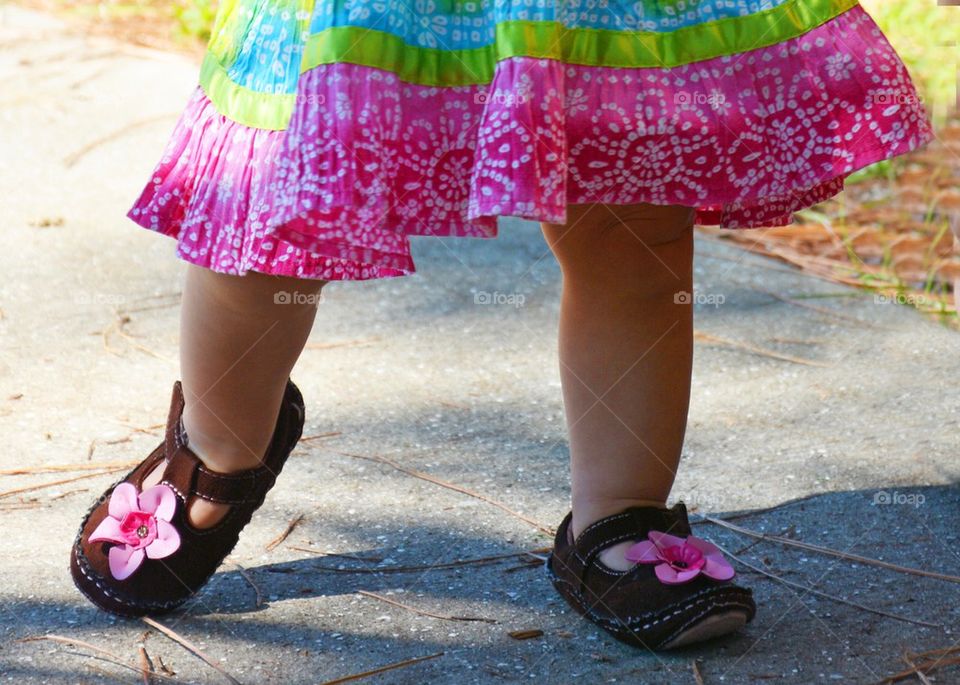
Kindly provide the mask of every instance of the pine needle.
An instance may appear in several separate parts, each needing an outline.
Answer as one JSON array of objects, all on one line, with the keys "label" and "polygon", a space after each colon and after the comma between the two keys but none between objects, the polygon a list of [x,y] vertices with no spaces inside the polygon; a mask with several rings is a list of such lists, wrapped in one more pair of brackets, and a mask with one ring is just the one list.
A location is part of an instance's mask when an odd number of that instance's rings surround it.
[{"label": "pine needle", "polygon": [[479,493],[419,471],[405,467],[393,460],[386,457],[375,455],[360,455],[326,448],[322,448],[332,453],[352,458],[370,461],[387,465],[397,470],[412,476],[454,491],[482,500],[535,527],[552,537],[554,533],[553,529],[511,509],[500,502]]},{"label": "pine needle", "polygon": [[265,546],[266,551],[271,551],[283,542],[291,534],[294,529],[305,517],[304,513],[297,514],[297,516],[290,520],[285,530]]},{"label": "pine needle", "polygon": [[5,491],[0,493],[0,498],[4,498],[9,496],[69,483],[84,479],[106,475],[127,469],[127,465],[98,472],[40,484],[31,486],[26,486]]},{"label": "pine needle", "polygon": [[[501,560],[536,553],[549,553],[552,548],[540,548],[534,550],[502,554],[435,564],[403,566],[391,566],[371,568],[344,569],[336,567],[320,566],[311,566],[315,569],[337,573],[360,574],[367,574],[409,572],[455,568],[470,565],[479,565],[491,563]],[[292,549],[319,554],[326,554],[321,551],[299,546],[291,546]]]},{"label": "pine needle", "polygon": [[398,662],[370,670],[350,675],[332,680],[325,681],[320,685],[338,685],[342,683],[353,681],[379,674],[391,670],[404,667],[424,661],[434,659],[444,655],[443,651],[438,653],[406,660]]},{"label": "pine needle", "polygon": [[916,568],[902,566],[863,556],[840,551],[835,549],[780,536],[757,532],[701,513],[703,519],[734,531],[761,540],[775,542],[788,546],[792,546],[823,554],[878,567],[906,574],[928,577],[955,583],[960,583],[960,576],[928,571]]},{"label": "pine needle", "polygon": [[379,594],[363,590],[358,590],[358,594],[364,595],[407,610],[420,615],[443,620],[458,621],[468,621],[484,622],[496,624],[498,621],[494,619],[482,617],[475,617],[437,614],[413,607]]},{"label": "pine needle", "polygon": [[188,640],[169,628],[149,617],[141,617],[143,621],[152,627],[156,629],[192,653],[224,676],[228,681],[234,685],[242,685],[240,682],[228,673],[218,664],[211,659],[198,647],[194,645]]},{"label": "pine needle", "polygon": [[44,473],[96,470],[118,468],[131,468],[140,462],[135,461],[127,462],[109,462],[91,463],[87,462],[59,465],[45,465],[26,467],[22,467],[4,470],[0,470],[0,476],[9,475],[30,475]]},{"label": "pine needle", "polygon": [[943,625],[907,617],[871,607],[834,595],[824,592],[803,584],[788,580],[748,562],[727,550],[718,544],[714,543],[719,549],[742,565],[758,573],[787,586],[812,594],[874,614],[918,625],[935,628],[943,628]]},{"label": "pine needle", "polygon": [[[51,641],[68,645],[81,647],[89,650],[100,656],[93,657],[103,659],[113,664],[142,675],[143,671],[141,666],[133,666],[127,663],[119,656],[107,650],[82,640],[53,634],[49,634],[38,636],[31,636],[15,640],[18,642],[47,641]],[[150,676],[168,680],[173,679],[161,673],[151,672]]]},{"label": "pine needle", "polygon": [[811,360],[788,355],[754,345],[698,331],[694,331],[694,338],[706,342],[730,347],[746,351],[758,355],[804,365],[822,367],[827,367],[829,365]]}]

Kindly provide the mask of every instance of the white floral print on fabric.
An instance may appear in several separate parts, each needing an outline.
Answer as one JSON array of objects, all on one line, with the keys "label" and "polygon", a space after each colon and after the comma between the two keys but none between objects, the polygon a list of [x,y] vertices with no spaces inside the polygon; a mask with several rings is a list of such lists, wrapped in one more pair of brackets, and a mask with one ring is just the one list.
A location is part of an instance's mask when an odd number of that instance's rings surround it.
[{"label": "white floral print on fabric", "polygon": [[414,271],[408,243],[411,235],[494,237],[499,215],[562,223],[568,203],[677,204],[697,207],[697,222],[733,229],[788,224],[795,211],[825,200],[843,189],[843,178],[859,168],[918,148],[933,136],[905,67],[867,14],[858,8],[798,38],[768,48],[669,69],[604,68],[569,65],[545,59],[517,58],[501,61],[490,86],[434,87],[405,84],[393,73],[345,63],[318,66],[301,75],[297,101],[287,130],[250,129],[217,113],[199,87],[189,103],[151,180],[128,215],[140,224],[176,238],[178,254],[187,261],[227,273],[261,272],[338,280],[402,275]]}]

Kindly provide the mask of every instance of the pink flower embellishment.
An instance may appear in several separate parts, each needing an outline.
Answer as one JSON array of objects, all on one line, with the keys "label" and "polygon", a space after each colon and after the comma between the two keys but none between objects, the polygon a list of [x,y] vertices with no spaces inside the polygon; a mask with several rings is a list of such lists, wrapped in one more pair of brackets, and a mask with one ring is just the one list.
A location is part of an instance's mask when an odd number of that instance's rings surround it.
[{"label": "pink flower embellishment", "polygon": [[176,496],[169,486],[160,484],[140,492],[132,483],[123,482],[114,489],[108,507],[108,514],[88,538],[88,542],[109,542],[116,543],[108,552],[109,569],[116,580],[124,580],[137,570],[145,558],[158,559],[171,555],[179,548],[181,540],[176,528],[170,523],[176,507]]},{"label": "pink flower embellishment", "polygon": [[654,571],[660,581],[666,584],[681,584],[690,581],[701,573],[716,580],[728,580],[734,576],[734,569],[715,545],[692,535],[683,538],[656,531],[649,531],[647,540],[636,543],[625,552],[626,559],[637,563],[656,564]]}]

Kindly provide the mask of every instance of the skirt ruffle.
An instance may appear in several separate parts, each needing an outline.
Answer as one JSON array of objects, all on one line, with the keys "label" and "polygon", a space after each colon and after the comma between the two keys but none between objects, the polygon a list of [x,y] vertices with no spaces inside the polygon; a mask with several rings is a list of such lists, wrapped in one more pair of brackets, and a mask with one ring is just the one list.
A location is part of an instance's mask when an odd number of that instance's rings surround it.
[{"label": "skirt ruffle", "polygon": [[807,34],[774,46],[671,68],[613,68],[566,64],[556,60],[519,57],[499,61],[490,85],[440,87],[408,84],[389,71],[347,63],[322,64],[301,75],[290,123],[283,131],[247,127],[219,113],[200,86],[193,94],[152,177],[127,215],[139,224],[175,238],[180,258],[224,273],[243,274],[249,270],[308,278],[353,280],[409,274],[416,269],[410,254],[410,235],[494,238],[499,215],[553,223],[565,222],[567,204],[676,204],[697,207],[697,223],[736,229],[790,224],[794,212],[828,199],[843,189],[844,178],[860,168],[916,149],[932,138],[927,116],[903,64],[870,17],[857,6]]}]

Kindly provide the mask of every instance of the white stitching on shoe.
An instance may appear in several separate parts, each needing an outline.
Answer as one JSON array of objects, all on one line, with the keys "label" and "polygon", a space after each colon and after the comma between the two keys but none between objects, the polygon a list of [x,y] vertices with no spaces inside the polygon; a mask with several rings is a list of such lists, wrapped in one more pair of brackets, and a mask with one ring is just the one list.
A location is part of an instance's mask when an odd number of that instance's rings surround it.
[{"label": "white stitching on shoe", "polygon": [[752,607],[742,602],[729,601],[723,602],[719,602],[715,601],[694,617],[689,620],[671,634],[661,641],[661,645],[667,644],[701,619],[715,607],[719,606],[730,607],[741,607],[747,609],[748,615]]},{"label": "white stitching on shoe", "polygon": [[164,478],[159,482],[169,486],[185,503],[187,498],[185,496],[169,479]]},{"label": "white stitching on shoe", "polygon": [[[601,621],[606,620],[596,614],[592,609],[592,603],[590,606],[582,593],[575,589],[571,593],[580,605],[593,616]],[[642,620],[648,617],[655,616],[665,610],[652,610],[624,620],[631,621]],[[717,587],[708,587],[698,591],[687,598],[688,600],[699,598],[703,595],[709,593],[716,593]],[[556,577],[556,581],[564,584],[571,588],[575,588],[574,584],[560,577]],[[687,608],[705,600],[699,599],[695,602],[678,610],[682,610]]]},{"label": "white stitching on shoe", "polygon": [[[600,624],[614,627],[617,632],[623,632],[623,623],[629,630],[631,625],[635,625],[638,621],[639,617],[629,617],[622,619],[622,623],[596,614],[592,607],[586,607],[586,611],[594,621]],[[701,598],[682,606],[671,612],[645,624],[639,629],[643,630],[647,630],[653,626],[701,603],[708,600],[710,598]]]},{"label": "white stitching on shoe", "polygon": [[580,534],[574,542],[574,546],[588,531],[595,529],[597,527],[606,523],[630,516],[628,513],[620,513],[599,520],[586,527]]},{"label": "white stitching on shoe", "polygon": [[[81,555],[80,551],[75,545],[74,554],[78,563],[78,567],[83,576],[93,583],[105,596],[121,604],[138,608],[151,609],[163,609],[181,604],[189,598],[193,593],[182,600],[170,600],[165,602],[153,603],[143,603],[132,600],[115,593],[110,590],[100,581],[98,577],[93,576],[87,569],[88,563],[85,558]],[[107,609],[109,612],[113,609]],[[87,593],[84,594],[89,597]]]},{"label": "white stitching on shoe", "polygon": [[[716,597],[704,597],[676,609],[668,614],[662,616],[641,626],[639,630],[648,630],[654,626],[667,620],[699,604],[710,601],[710,606],[686,623],[669,637],[661,642],[661,645],[674,637],[681,631],[691,625],[691,621],[697,620],[715,606],[738,606],[750,609],[750,606],[742,602],[738,602],[732,599],[724,601]],[[597,615],[591,608],[587,608],[587,612],[599,623],[614,626],[619,632],[623,632],[623,627],[620,622]],[[638,617],[631,616],[621,620],[629,628],[638,622]],[[701,591],[698,595],[705,592]]]}]

